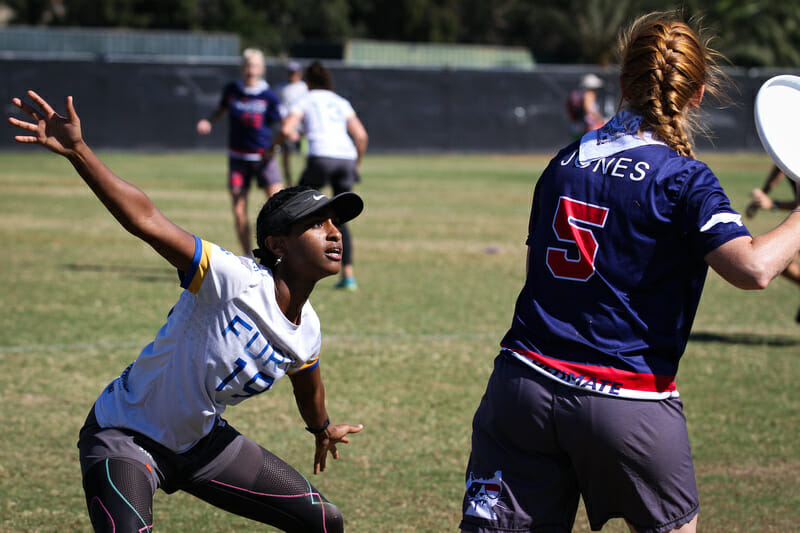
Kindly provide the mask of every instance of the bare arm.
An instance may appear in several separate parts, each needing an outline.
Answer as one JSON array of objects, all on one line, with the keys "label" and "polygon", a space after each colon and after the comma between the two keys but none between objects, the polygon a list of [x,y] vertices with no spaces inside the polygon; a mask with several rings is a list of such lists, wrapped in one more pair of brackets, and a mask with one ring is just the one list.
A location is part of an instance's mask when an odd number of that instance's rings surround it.
[{"label": "bare arm", "polygon": [[79,118],[72,103],[72,96],[66,99],[66,117],[57,114],[49,104],[34,91],[29,91],[28,95],[38,107],[32,107],[17,97],[12,102],[36,122],[25,122],[9,116],[9,123],[31,134],[14,136],[16,142],[40,145],[68,159],[79,174],[99,199],[126,230],[148,243],[161,255],[182,272],[191,267],[195,246],[194,237],[167,219],[153,204],[143,191],[120,178],[104,165],[83,140]]},{"label": "bare arm", "polygon": [[282,121],[281,134],[287,139],[292,142],[296,142],[300,139],[300,135],[297,129],[302,118],[302,114],[296,112],[292,112]]},{"label": "bare arm", "polygon": [[747,289],[765,289],[770,282],[787,268],[800,250],[800,212],[792,212],[782,223],[772,230],[756,237],[740,237],[727,242],[706,255],[705,260],[711,267],[727,281],[738,288]]},{"label": "bare arm", "polygon": [[[325,405],[325,392],[320,373],[319,366],[310,371],[290,376],[293,386],[294,393],[299,412],[309,428],[321,428],[328,423],[329,419]],[[348,433],[357,433],[363,429],[362,425],[355,426],[346,424],[338,425],[330,424],[322,431],[315,433],[316,445],[314,464],[314,475],[325,470],[327,455],[330,450],[334,459],[338,459],[339,455],[336,447],[337,443],[349,443]]]},{"label": "bare arm", "polygon": [[227,112],[227,108],[223,106],[218,106],[209,118],[198,121],[196,128],[201,135],[205,135],[210,133],[212,128],[212,124],[218,120]]},{"label": "bare arm", "polygon": [[358,156],[357,162],[359,166],[366,151],[368,143],[368,135],[363,125],[357,116],[353,116],[347,123],[347,129],[348,133],[352,138],[356,147]]}]

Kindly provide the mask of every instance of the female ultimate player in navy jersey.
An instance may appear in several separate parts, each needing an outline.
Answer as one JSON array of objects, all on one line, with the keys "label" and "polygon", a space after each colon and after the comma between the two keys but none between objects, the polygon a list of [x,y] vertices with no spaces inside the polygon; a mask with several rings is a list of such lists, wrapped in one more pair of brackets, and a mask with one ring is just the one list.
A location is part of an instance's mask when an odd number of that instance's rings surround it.
[{"label": "female ultimate player in navy jersey", "polygon": [[272,128],[280,124],[282,119],[279,98],[264,79],[265,65],[263,53],[256,49],[245,49],[243,53],[242,78],[229,83],[224,87],[219,104],[210,117],[199,121],[196,127],[199,134],[204,135],[211,133],[212,124],[227,113],[229,118],[228,145],[228,188],[231,196],[237,236],[245,254],[249,254],[251,243],[250,226],[247,217],[247,197],[252,179],[255,178],[258,187],[265,189],[268,198],[282,188],[282,179],[279,167],[273,156],[274,143]]},{"label": "female ultimate player in navy jersey", "polygon": [[127,230],[147,243],[179,270],[183,292],[153,342],[99,395],[81,431],[78,445],[88,512],[95,531],[139,532],[152,530],[152,496],[158,487],[170,493],[181,489],[230,512],[292,532],[343,532],[342,515],[296,470],[228,425],[221,416],[226,407],[270,389],[277,379],[289,374],[300,413],[316,441],[314,474],[325,469],[328,452],[338,459],[337,444],[349,442],[348,434],[360,431],[362,426],[330,424],[318,362],[321,342],[319,319],[307,299],[318,280],[339,273],[342,254],[341,235],[335,225],[359,215],[364,203],[352,192],[331,199],[310,188],[296,187],[279,192],[264,205],[257,220],[258,264],[250,258],[238,257],[181,229],[162,215],[142,191],[116,176],[93,153],[82,139],[79,119],[69,96],[66,103],[66,117],[59,116],[45,100],[30,90],[33,106],[16,98],[13,103],[34,119],[32,123],[9,117],[9,122],[26,132],[14,138],[20,143],[35,143],[67,158],[104,205]]},{"label": "female ultimate player in navy jersey", "polygon": [[693,155],[687,114],[698,107],[706,89],[717,93],[719,74],[711,52],[690,25],[674,14],[656,13],[637,20],[623,38],[620,85],[623,99],[621,110],[610,122],[562,150],[549,164],[535,186],[529,225],[527,277],[484,395],[473,419],[472,449],[467,470],[461,529],[465,531],[570,531],[582,496],[592,529],[598,531],[609,518],[623,517],[634,532],[696,531],[699,505],[685,418],[674,380],[691,328],[709,265],[736,288],[761,289],[785,269],[800,248],[800,213],[796,209],[775,230],[752,238],[711,170]]}]

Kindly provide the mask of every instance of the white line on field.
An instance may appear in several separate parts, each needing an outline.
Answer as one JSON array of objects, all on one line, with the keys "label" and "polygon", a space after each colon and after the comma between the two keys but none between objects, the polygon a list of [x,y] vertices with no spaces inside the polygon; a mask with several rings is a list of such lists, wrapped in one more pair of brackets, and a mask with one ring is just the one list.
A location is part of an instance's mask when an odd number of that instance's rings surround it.
[{"label": "white line on field", "polygon": [[[328,335],[323,335],[323,344],[330,343],[361,341],[369,340],[384,341],[402,341],[415,340],[434,341],[457,340],[475,340],[486,339],[499,341],[500,335],[492,333],[469,332],[471,333],[437,334],[390,334],[338,335],[334,334]],[[150,341],[146,340],[128,340],[113,342],[107,341],[76,343],[46,344],[34,344],[15,346],[0,346],[0,356],[22,353],[64,351],[71,352],[85,350],[106,350],[136,348],[142,348]]]}]

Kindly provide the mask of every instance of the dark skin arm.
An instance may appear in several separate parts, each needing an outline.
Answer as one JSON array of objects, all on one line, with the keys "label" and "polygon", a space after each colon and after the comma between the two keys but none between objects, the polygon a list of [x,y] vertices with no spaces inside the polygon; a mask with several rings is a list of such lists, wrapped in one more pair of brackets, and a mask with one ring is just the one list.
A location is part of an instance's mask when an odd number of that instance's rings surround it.
[{"label": "dark skin arm", "polygon": [[[325,393],[319,367],[315,369],[290,376],[297,405],[300,413],[307,426],[311,428],[321,428],[328,418],[325,402]],[[314,461],[314,475],[325,470],[328,451],[337,460],[339,456],[336,446],[339,442],[345,444],[351,442],[347,434],[361,432],[363,425],[355,425],[344,424],[338,425],[330,424],[325,430],[315,435],[316,445]]]},{"label": "dark skin arm", "polygon": [[66,117],[59,115],[46,101],[33,91],[29,91],[28,95],[36,106],[32,106],[18,98],[12,100],[15,105],[32,118],[34,122],[27,122],[11,117],[9,123],[25,131],[25,135],[14,136],[15,141],[26,144],[37,144],[68,159],[78,173],[94,193],[124,228],[147,243],[175,267],[182,271],[188,270],[191,266],[195,248],[195,241],[192,235],[170,221],[157,209],[144,192],[117,176],[97,157],[83,140],[80,121],[72,102],[72,96],[66,99]]}]

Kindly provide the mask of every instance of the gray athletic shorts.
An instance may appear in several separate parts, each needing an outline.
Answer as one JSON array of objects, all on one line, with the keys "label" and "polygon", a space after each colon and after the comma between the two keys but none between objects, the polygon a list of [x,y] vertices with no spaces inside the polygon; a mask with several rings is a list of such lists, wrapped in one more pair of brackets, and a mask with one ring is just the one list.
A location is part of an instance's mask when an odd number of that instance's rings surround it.
[{"label": "gray athletic shorts", "polygon": [[282,183],[282,175],[274,157],[260,161],[250,161],[229,157],[229,167],[228,186],[230,190],[249,190],[252,180],[255,179],[256,183],[259,188],[265,188],[269,185],[273,185]]},{"label": "gray athletic shorts", "polygon": [[656,401],[635,400],[609,397],[558,383],[524,364],[511,355],[501,353],[495,360],[495,368],[473,420],[472,450],[467,470],[461,529],[475,532],[572,531],[580,496],[583,497],[591,527],[598,532],[610,518],[625,518],[639,533],[663,533],[687,523],[698,513],[699,503],[687,430],[681,402],[678,398]]},{"label": "gray athletic shorts", "polygon": [[326,157],[308,156],[306,167],[303,172],[300,179],[300,184],[320,189],[330,184],[334,191],[346,191],[350,189],[361,180],[357,170],[357,160],[351,160]]},{"label": "gray athletic shorts", "polygon": [[92,466],[106,459],[119,459],[143,465],[147,471],[153,493],[159,487],[167,493],[173,493],[186,484],[200,482],[212,479],[225,469],[236,457],[243,444],[244,437],[220,417],[211,432],[188,451],[178,454],[139,433],[121,428],[102,428],[98,424],[92,408],[80,432],[78,446],[80,454],[80,461],[83,477]]}]

